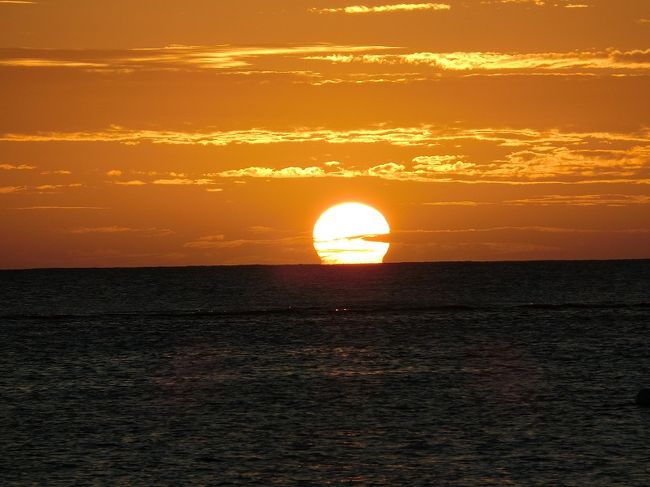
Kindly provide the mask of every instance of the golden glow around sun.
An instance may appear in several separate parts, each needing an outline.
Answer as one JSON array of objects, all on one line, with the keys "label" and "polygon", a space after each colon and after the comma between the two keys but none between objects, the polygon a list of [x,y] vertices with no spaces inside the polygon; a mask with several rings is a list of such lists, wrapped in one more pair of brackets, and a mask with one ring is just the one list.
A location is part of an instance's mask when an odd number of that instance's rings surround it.
[{"label": "golden glow around sun", "polygon": [[389,248],[389,243],[384,241],[390,230],[388,223],[382,214],[370,206],[358,203],[350,202],[331,207],[320,216],[313,229],[313,236],[314,246],[323,264],[349,264],[382,263],[383,259]]}]

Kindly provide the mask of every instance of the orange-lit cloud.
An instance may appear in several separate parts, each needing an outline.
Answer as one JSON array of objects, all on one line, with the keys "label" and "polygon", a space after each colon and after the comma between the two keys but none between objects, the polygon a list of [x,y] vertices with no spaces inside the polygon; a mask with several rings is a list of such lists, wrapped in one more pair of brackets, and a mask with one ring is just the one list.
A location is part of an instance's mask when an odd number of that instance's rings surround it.
[{"label": "orange-lit cloud", "polygon": [[475,174],[475,164],[461,161],[462,156],[448,155],[435,155],[433,156],[419,156],[413,159],[414,165],[413,167],[416,172],[420,172],[424,174],[432,172],[433,173],[453,173],[457,174],[462,173],[470,175]]},{"label": "orange-lit cloud", "polygon": [[9,171],[16,170],[32,170],[36,168],[36,166],[24,164],[12,164],[2,163],[4,164],[0,164],[0,170],[5,170]]},{"label": "orange-lit cloud", "polygon": [[279,169],[275,169],[267,167],[252,166],[245,168],[228,170],[213,174],[218,177],[232,178],[233,177],[239,178],[243,177],[264,178],[299,178],[322,177],[328,175],[332,175],[338,171],[327,173],[323,168],[314,166],[308,167],[287,167]]},{"label": "orange-lit cloud", "polygon": [[310,60],[319,60],[347,64],[353,63],[391,65],[422,65],[446,71],[503,71],[517,70],[521,71],[540,70],[573,70],[577,69],[598,70],[641,70],[646,71],[650,69],[650,49],[642,49],[625,51],[610,49],[606,51],[584,51],[533,53],[467,52],[420,52],[401,54],[336,54],[306,56]]},{"label": "orange-lit cloud", "polygon": [[[321,44],[312,45],[264,47],[218,46],[213,47],[176,45],[156,48],[136,48],[125,50],[81,50],[10,48],[0,49],[0,66],[27,68],[44,68],[48,67],[79,68],[94,71],[113,70],[126,73],[138,70],[190,70],[201,69],[236,70],[253,65],[261,60],[270,59],[300,58],[319,53],[349,53],[381,50],[385,51],[393,48],[385,46]],[[239,74],[265,74],[277,72],[274,69],[260,71],[234,71]],[[305,74],[301,71],[282,69],[278,72]]]},{"label": "orange-lit cloud", "polygon": [[183,247],[189,248],[208,249],[215,248],[219,248],[224,245],[225,240],[225,236],[222,234],[215,235],[210,235],[201,237],[194,241],[185,243]]},{"label": "orange-lit cloud", "polygon": [[493,128],[469,129],[426,126],[416,127],[368,128],[347,131],[304,128],[284,131],[261,129],[206,132],[156,131],[148,130],[134,130],[118,127],[96,132],[51,132],[31,134],[23,133],[10,133],[0,134],[0,141],[13,142],[112,142],[128,144],[148,143],[178,145],[223,146],[244,144],[250,145],[292,143],[321,142],[332,144],[364,144],[385,143],[397,146],[434,146],[444,141],[463,140],[462,139],[494,142],[507,147],[523,147],[533,144],[538,145],[548,143],[581,144],[589,140],[650,143],[650,130],[637,133],[596,132],[565,132],[558,130],[548,130]]},{"label": "orange-lit cloud", "polygon": [[35,189],[39,191],[48,191],[57,190],[63,188],[79,188],[83,186],[83,184],[81,183],[74,183],[70,184],[44,184],[36,186]]},{"label": "orange-lit cloud", "polygon": [[609,194],[555,195],[557,194],[509,201],[508,204],[523,205],[537,205],[546,206],[555,205],[578,206],[607,206],[618,207],[632,205],[650,205],[650,195]]},{"label": "orange-lit cloud", "polygon": [[129,180],[125,181],[115,181],[114,184],[125,186],[142,186],[147,184],[147,183],[141,180]]},{"label": "orange-lit cloud", "polygon": [[597,153],[593,156],[563,148],[559,148],[538,153],[531,151],[519,151],[509,154],[505,161],[492,161],[482,164],[467,162],[455,155],[418,156],[409,164],[392,162],[380,164],[363,169],[359,168],[348,168],[340,166],[295,166],[280,168],[253,166],[214,173],[209,176],[221,178],[252,178],[275,179],[317,178],[330,177],[340,178],[375,177],[388,180],[430,182],[482,182],[515,184],[523,183],[571,181],[575,183],[585,181],[648,183],[648,179],[633,177],[642,169],[650,170],[649,160],[643,154],[649,153],[650,149]]},{"label": "orange-lit cloud", "polygon": [[316,86],[322,86],[344,84],[358,85],[387,84],[404,84],[435,79],[438,75],[409,72],[411,73],[348,73],[343,77],[311,76],[308,80],[296,81],[296,83],[304,83]]},{"label": "orange-lit cloud", "polygon": [[470,207],[479,206],[487,203],[467,200],[463,200],[461,201],[443,201],[429,202],[421,203],[425,206],[463,206]]},{"label": "orange-lit cloud", "polygon": [[644,168],[650,168],[650,146],[642,147],[635,147],[625,150],[605,150],[595,151],[570,149],[566,147],[546,147],[533,150],[520,151],[509,154],[503,164],[488,171],[489,175],[498,177],[536,179],[553,178],[564,176],[578,176],[587,178],[628,177],[635,175],[638,171]]},{"label": "orange-lit cloud", "polygon": [[[15,142],[77,142],[100,141],[132,145],[142,143],[225,147],[229,146],[319,143],[338,146],[347,145],[385,144],[406,150],[418,149],[418,155],[368,165],[351,162],[330,161],[320,164],[273,166],[258,164],[241,167],[222,167],[218,171],[196,173],[148,171],[130,172],[139,177],[131,179],[115,179],[125,173],[115,169],[108,171],[113,185],[142,186],[148,184],[174,186],[209,186],[215,184],[215,178],[229,178],[296,179],[334,177],[344,178],[367,177],[407,181],[445,181],[521,183],[530,182],[632,181],[644,185],[650,177],[650,134],[645,130],[624,133],[612,132],[566,132],[555,129],[545,130],[500,128],[420,127],[388,127],[340,131],[317,129],[278,131],[259,129],[203,133],[155,131],[133,131],[117,128],[91,133],[5,134],[0,139]],[[449,154],[433,148],[445,147],[473,147],[477,144],[499,152],[491,157]],[[67,185],[48,183],[48,189],[61,188]]]},{"label": "orange-lit cloud", "polygon": [[110,68],[109,64],[81,62],[69,61],[58,59],[46,59],[24,58],[18,59],[0,59],[0,66],[19,67],[28,68],[26,67],[38,68],[49,67],[72,68]]},{"label": "orange-lit cloud", "polygon": [[520,206],[569,206],[592,207],[606,206],[611,207],[619,207],[643,205],[650,205],[650,195],[628,194],[604,194],[578,194],[574,195],[568,194],[554,194],[538,196],[513,200],[497,201],[490,202],[484,201],[473,201],[469,200],[461,201],[437,201],[421,203],[425,206],[463,206],[470,207],[491,205]]},{"label": "orange-lit cloud", "polygon": [[[497,128],[460,128],[425,126],[415,127],[362,128],[354,130],[298,129],[282,131],[278,130],[256,129],[207,132],[194,132],[135,130],[117,127],[95,132],[50,132],[30,134],[26,133],[10,133],[0,134],[0,142],[113,142],[130,145],[142,143],[209,146],[254,145],[320,142],[330,144],[371,144],[382,143],[404,147],[432,147],[444,142],[470,140],[489,142],[505,147],[524,147],[549,145],[581,145],[591,142],[613,143],[618,142],[639,145],[650,144],[650,130],[645,129],[637,132],[570,132],[553,129],[548,130]],[[182,173],[169,173],[174,177],[183,178]]]},{"label": "orange-lit cloud", "polygon": [[494,233],[501,232],[505,233],[516,232],[557,233],[580,233],[584,234],[595,233],[650,233],[650,228],[634,228],[616,229],[590,228],[557,227],[547,226],[499,226],[497,227],[471,228],[449,229],[439,229],[427,230],[423,229],[417,230],[398,230],[391,233],[391,239],[398,240],[400,235],[450,234],[461,234],[465,233],[469,234],[478,233]]},{"label": "orange-lit cloud", "polygon": [[0,134],[0,141],[21,142],[115,142],[129,144],[149,142],[157,144],[220,146],[235,144],[266,144],[316,142],[325,142],[334,144],[351,143],[370,143],[385,142],[397,145],[428,145],[432,138],[432,132],[425,128],[362,129],[358,130],[343,131],[302,129],[302,130],[279,131],[260,129],[198,133],[192,132],[160,131],[139,131],[115,127],[108,130],[97,132],[56,132],[36,134]]},{"label": "orange-lit cloud", "polygon": [[436,3],[401,3],[399,4],[391,4],[374,6],[356,5],[334,8],[314,8],[310,9],[311,12],[320,13],[335,13],[358,14],[381,13],[424,11],[438,11],[451,9],[450,4]]},{"label": "orange-lit cloud", "polygon": [[274,239],[235,239],[229,240],[222,234],[215,234],[201,237],[193,241],[188,242],[183,245],[184,248],[205,250],[214,249],[229,249],[247,246],[281,246],[290,244],[311,242],[311,237],[305,236],[282,237]]},{"label": "orange-lit cloud", "polygon": [[159,185],[179,185],[183,186],[190,185],[198,185],[200,186],[212,184],[212,180],[204,178],[200,179],[176,178],[172,179],[157,179],[152,182],[152,184]]},{"label": "orange-lit cloud", "polygon": [[[37,49],[0,49],[0,67],[33,68],[75,68],[93,72],[114,71],[125,73],[140,71],[163,71],[216,70],[223,74],[246,76],[258,76],[289,75],[306,79],[315,84],[342,82],[368,83],[375,82],[395,83],[422,78],[424,74],[440,73],[503,72],[541,72],[558,71],[577,74],[618,72],[648,73],[650,69],[650,48],[622,50],[618,49],[533,52],[471,51],[438,52],[432,51],[410,51],[395,46],[315,44],[299,46],[255,47],[222,46],[212,47],[178,46],[117,51]],[[347,73],[345,77],[335,77],[322,73],[323,61],[333,64],[358,65],[409,66],[412,70],[415,66],[422,71],[405,76],[398,73],[375,74],[369,73]]]},{"label": "orange-lit cloud", "polygon": [[0,194],[7,194],[19,192],[25,190],[25,186],[0,186]]},{"label": "orange-lit cloud", "polygon": [[552,1],[540,0],[482,0],[481,4],[487,5],[492,4],[500,4],[523,5],[532,5],[540,7],[552,7],[575,8],[586,8],[591,5],[585,4],[579,4],[571,3],[567,0],[556,0]]},{"label": "orange-lit cloud", "polygon": [[149,228],[135,228],[113,225],[112,226],[94,227],[82,227],[70,229],[68,233],[77,234],[104,234],[127,233],[143,233],[152,236],[158,237],[173,234],[174,232],[169,229]]},{"label": "orange-lit cloud", "polygon": [[543,6],[547,4],[545,0],[482,0],[481,3],[484,4],[531,4],[539,6]]},{"label": "orange-lit cloud", "polygon": [[19,210],[23,211],[28,210],[107,210],[110,208],[105,207],[83,206],[30,206],[26,207],[10,208],[13,210]]}]

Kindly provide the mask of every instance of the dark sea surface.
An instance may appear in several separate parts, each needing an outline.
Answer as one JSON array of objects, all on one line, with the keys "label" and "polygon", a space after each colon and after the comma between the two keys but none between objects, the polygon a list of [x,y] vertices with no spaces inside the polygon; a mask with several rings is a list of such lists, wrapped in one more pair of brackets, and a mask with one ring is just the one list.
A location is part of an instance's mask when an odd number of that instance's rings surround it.
[{"label": "dark sea surface", "polygon": [[650,486],[650,409],[637,408],[633,399],[639,388],[650,387],[650,261],[609,262],[451,263],[363,266],[273,266],[148,269],[1,271],[0,276],[0,485],[122,484],[127,485],[449,485]]}]

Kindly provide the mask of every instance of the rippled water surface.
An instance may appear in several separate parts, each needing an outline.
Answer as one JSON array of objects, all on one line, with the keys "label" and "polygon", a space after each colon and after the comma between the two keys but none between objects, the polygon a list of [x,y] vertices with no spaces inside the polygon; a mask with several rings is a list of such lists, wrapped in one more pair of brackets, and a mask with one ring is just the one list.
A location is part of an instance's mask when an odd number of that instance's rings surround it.
[{"label": "rippled water surface", "polygon": [[637,408],[632,400],[640,387],[650,387],[650,261],[600,262],[424,264],[336,267],[315,266],[100,270],[0,271],[0,432],[0,479],[3,484],[97,484],[322,485],[505,485],[650,486],[650,410]]}]

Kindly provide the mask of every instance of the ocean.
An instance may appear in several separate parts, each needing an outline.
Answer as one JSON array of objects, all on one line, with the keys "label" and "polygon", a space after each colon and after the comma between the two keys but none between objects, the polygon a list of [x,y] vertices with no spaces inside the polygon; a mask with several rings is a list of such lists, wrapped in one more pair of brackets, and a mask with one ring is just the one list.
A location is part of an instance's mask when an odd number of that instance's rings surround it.
[{"label": "ocean", "polygon": [[633,399],[640,388],[650,386],[650,261],[392,264],[349,266],[261,266],[137,269],[0,271],[0,484],[5,485],[389,485],[650,486],[650,410],[636,406]]}]

